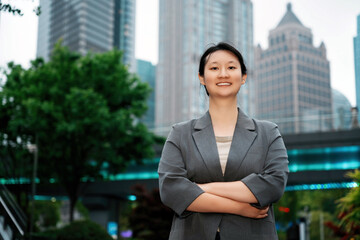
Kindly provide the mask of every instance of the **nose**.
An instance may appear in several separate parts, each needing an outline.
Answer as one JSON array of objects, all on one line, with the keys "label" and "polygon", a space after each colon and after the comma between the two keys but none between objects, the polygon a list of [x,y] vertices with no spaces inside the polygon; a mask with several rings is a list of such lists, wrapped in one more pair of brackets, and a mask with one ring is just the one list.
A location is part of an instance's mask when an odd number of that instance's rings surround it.
[{"label": "nose", "polygon": [[219,77],[224,78],[229,76],[228,72],[226,68],[221,68],[219,72]]}]

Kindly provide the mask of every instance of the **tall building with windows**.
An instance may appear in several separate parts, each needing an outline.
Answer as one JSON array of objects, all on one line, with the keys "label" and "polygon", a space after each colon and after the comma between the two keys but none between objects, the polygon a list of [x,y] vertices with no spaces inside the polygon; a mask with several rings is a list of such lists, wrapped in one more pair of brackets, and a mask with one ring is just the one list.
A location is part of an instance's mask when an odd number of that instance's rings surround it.
[{"label": "tall building with windows", "polygon": [[360,119],[360,13],[357,17],[357,35],[358,36],[354,37],[354,58],[355,74],[356,94],[356,105],[358,109],[358,119]]},{"label": "tall building with windows", "polygon": [[[198,76],[198,66],[201,55],[207,47],[222,41],[230,43],[240,50],[249,69],[253,69],[253,8],[251,0],[159,0],[159,60],[157,68],[156,99],[156,121],[157,133],[165,135],[172,124],[194,118],[204,113],[207,109],[208,100],[204,89],[200,87]],[[253,109],[249,106],[251,94],[251,71],[248,72],[248,83],[241,90],[239,96],[239,103],[243,110],[249,113]]]},{"label": "tall building with windows", "polygon": [[149,84],[150,88],[151,88],[151,92],[147,100],[147,105],[148,109],[144,117],[141,119],[146,125],[149,129],[154,129],[155,127],[155,87],[156,89],[155,82],[156,66],[155,66],[150,62],[138,59],[137,62],[137,73],[141,80]]},{"label": "tall building with windows", "polygon": [[78,0],[41,0],[40,4],[42,12],[39,18],[37,52],[37,56],[41,56],[46,60],[48,60],[56,42],[61,38],[64,45],[75,51],[85,54],[90,51],[95,52],[102,52],[111,50],[115,48],[122,50],[124,63],[129,64],[132,71],[135,72],[136,68],[135,54],[135,7],[136,1],[130,0],[98,0],[94,1]]},{"label": "tall building with windows", "polygon": [[313,45],[313,36],[311,30],[303,25],[292,10],[291,4],[288,4],[286,13],[275,29],[271,30],[268,38],[269,44],[268,49],[262,49],[259,44],[255,50],[256,117],[260,119],[267,119],[276,122],[279,126],[282,133],[293,133],[328,130],[332,128],[332,122],[331,118],[332,110],[332,102],[330,82],[330,67],[326,55],[326,48],[323,42],[318,48]]}]

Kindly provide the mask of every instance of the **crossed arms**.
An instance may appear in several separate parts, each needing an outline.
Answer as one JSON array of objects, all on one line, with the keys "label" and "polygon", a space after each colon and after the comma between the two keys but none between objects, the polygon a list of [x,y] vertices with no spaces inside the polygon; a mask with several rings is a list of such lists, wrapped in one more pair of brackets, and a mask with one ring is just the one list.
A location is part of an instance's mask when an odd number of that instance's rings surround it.
[{"label": "crossed arms", "polygon": [[201,189],[205,191],[204,193],[200,195],[188,206],[187,210],[195,212],[210,212],[229,213],[239,215],[246,217],[255,218],[262,218],[266,217],[269,208],[268,206],[261,208],[256,208],[250,205],[250,203],[259,203],[255,197],[249,189],[243,182],[239,181],[233,182],[217,182],[205,184],[197,184]]}]

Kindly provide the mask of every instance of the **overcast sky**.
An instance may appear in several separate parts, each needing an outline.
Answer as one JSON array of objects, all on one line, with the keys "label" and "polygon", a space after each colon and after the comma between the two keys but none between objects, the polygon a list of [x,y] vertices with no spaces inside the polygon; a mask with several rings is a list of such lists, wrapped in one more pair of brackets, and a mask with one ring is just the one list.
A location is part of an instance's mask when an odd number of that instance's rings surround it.
[{"label": "overcast sky", "polygon": [[[314,43],[317,48],[323,40],[327,49],[327,56],[330,62],[332,87],[338,90],[347,96],[353,106],[355,103],[355,80],[354,71],[353,38],[356,34],[356,16],[360,14],[360,0],[252,0],[254,9],[254,45],[260,44],[264,48],[268,48],[267,38],[270,30],[276,27],[279,22],[286,12],[286,4],[291,1],[293,11],[299,19],[304,25],[312,30]],[[20,17],[11,15],[6,13],[1,13],[0,18],[0,66],[5,66],[6,62],[13,61],[27,67],[30,60],[35,58],[36,52],[37,30],[37,17],[32,11],[34,7],[38,5],[38,0],[2,0],[3,3],[10,2],[14,5],[20,7],[24,12],[24,16]],[[136,31],[136,47],[135,54],[137,58],[150,61],[155,64],[158,62],[158,0],[137,0]]]}]

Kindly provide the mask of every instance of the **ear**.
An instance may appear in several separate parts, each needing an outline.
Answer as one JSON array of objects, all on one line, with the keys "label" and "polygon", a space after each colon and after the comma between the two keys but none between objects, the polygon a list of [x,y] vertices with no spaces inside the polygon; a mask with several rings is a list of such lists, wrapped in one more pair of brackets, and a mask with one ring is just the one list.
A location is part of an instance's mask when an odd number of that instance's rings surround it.
[{"label": "ear", "polygon": [[202,85],[206,85],[205,82],[205,80],[203,76],[201,76],[198,72],[198,77],[200,81],[200,82]]},{"label": "ear", "polygon": [[248,74],[243,74],[242,77],[241,83],[242,85],[246,83],[247,75]]}]

